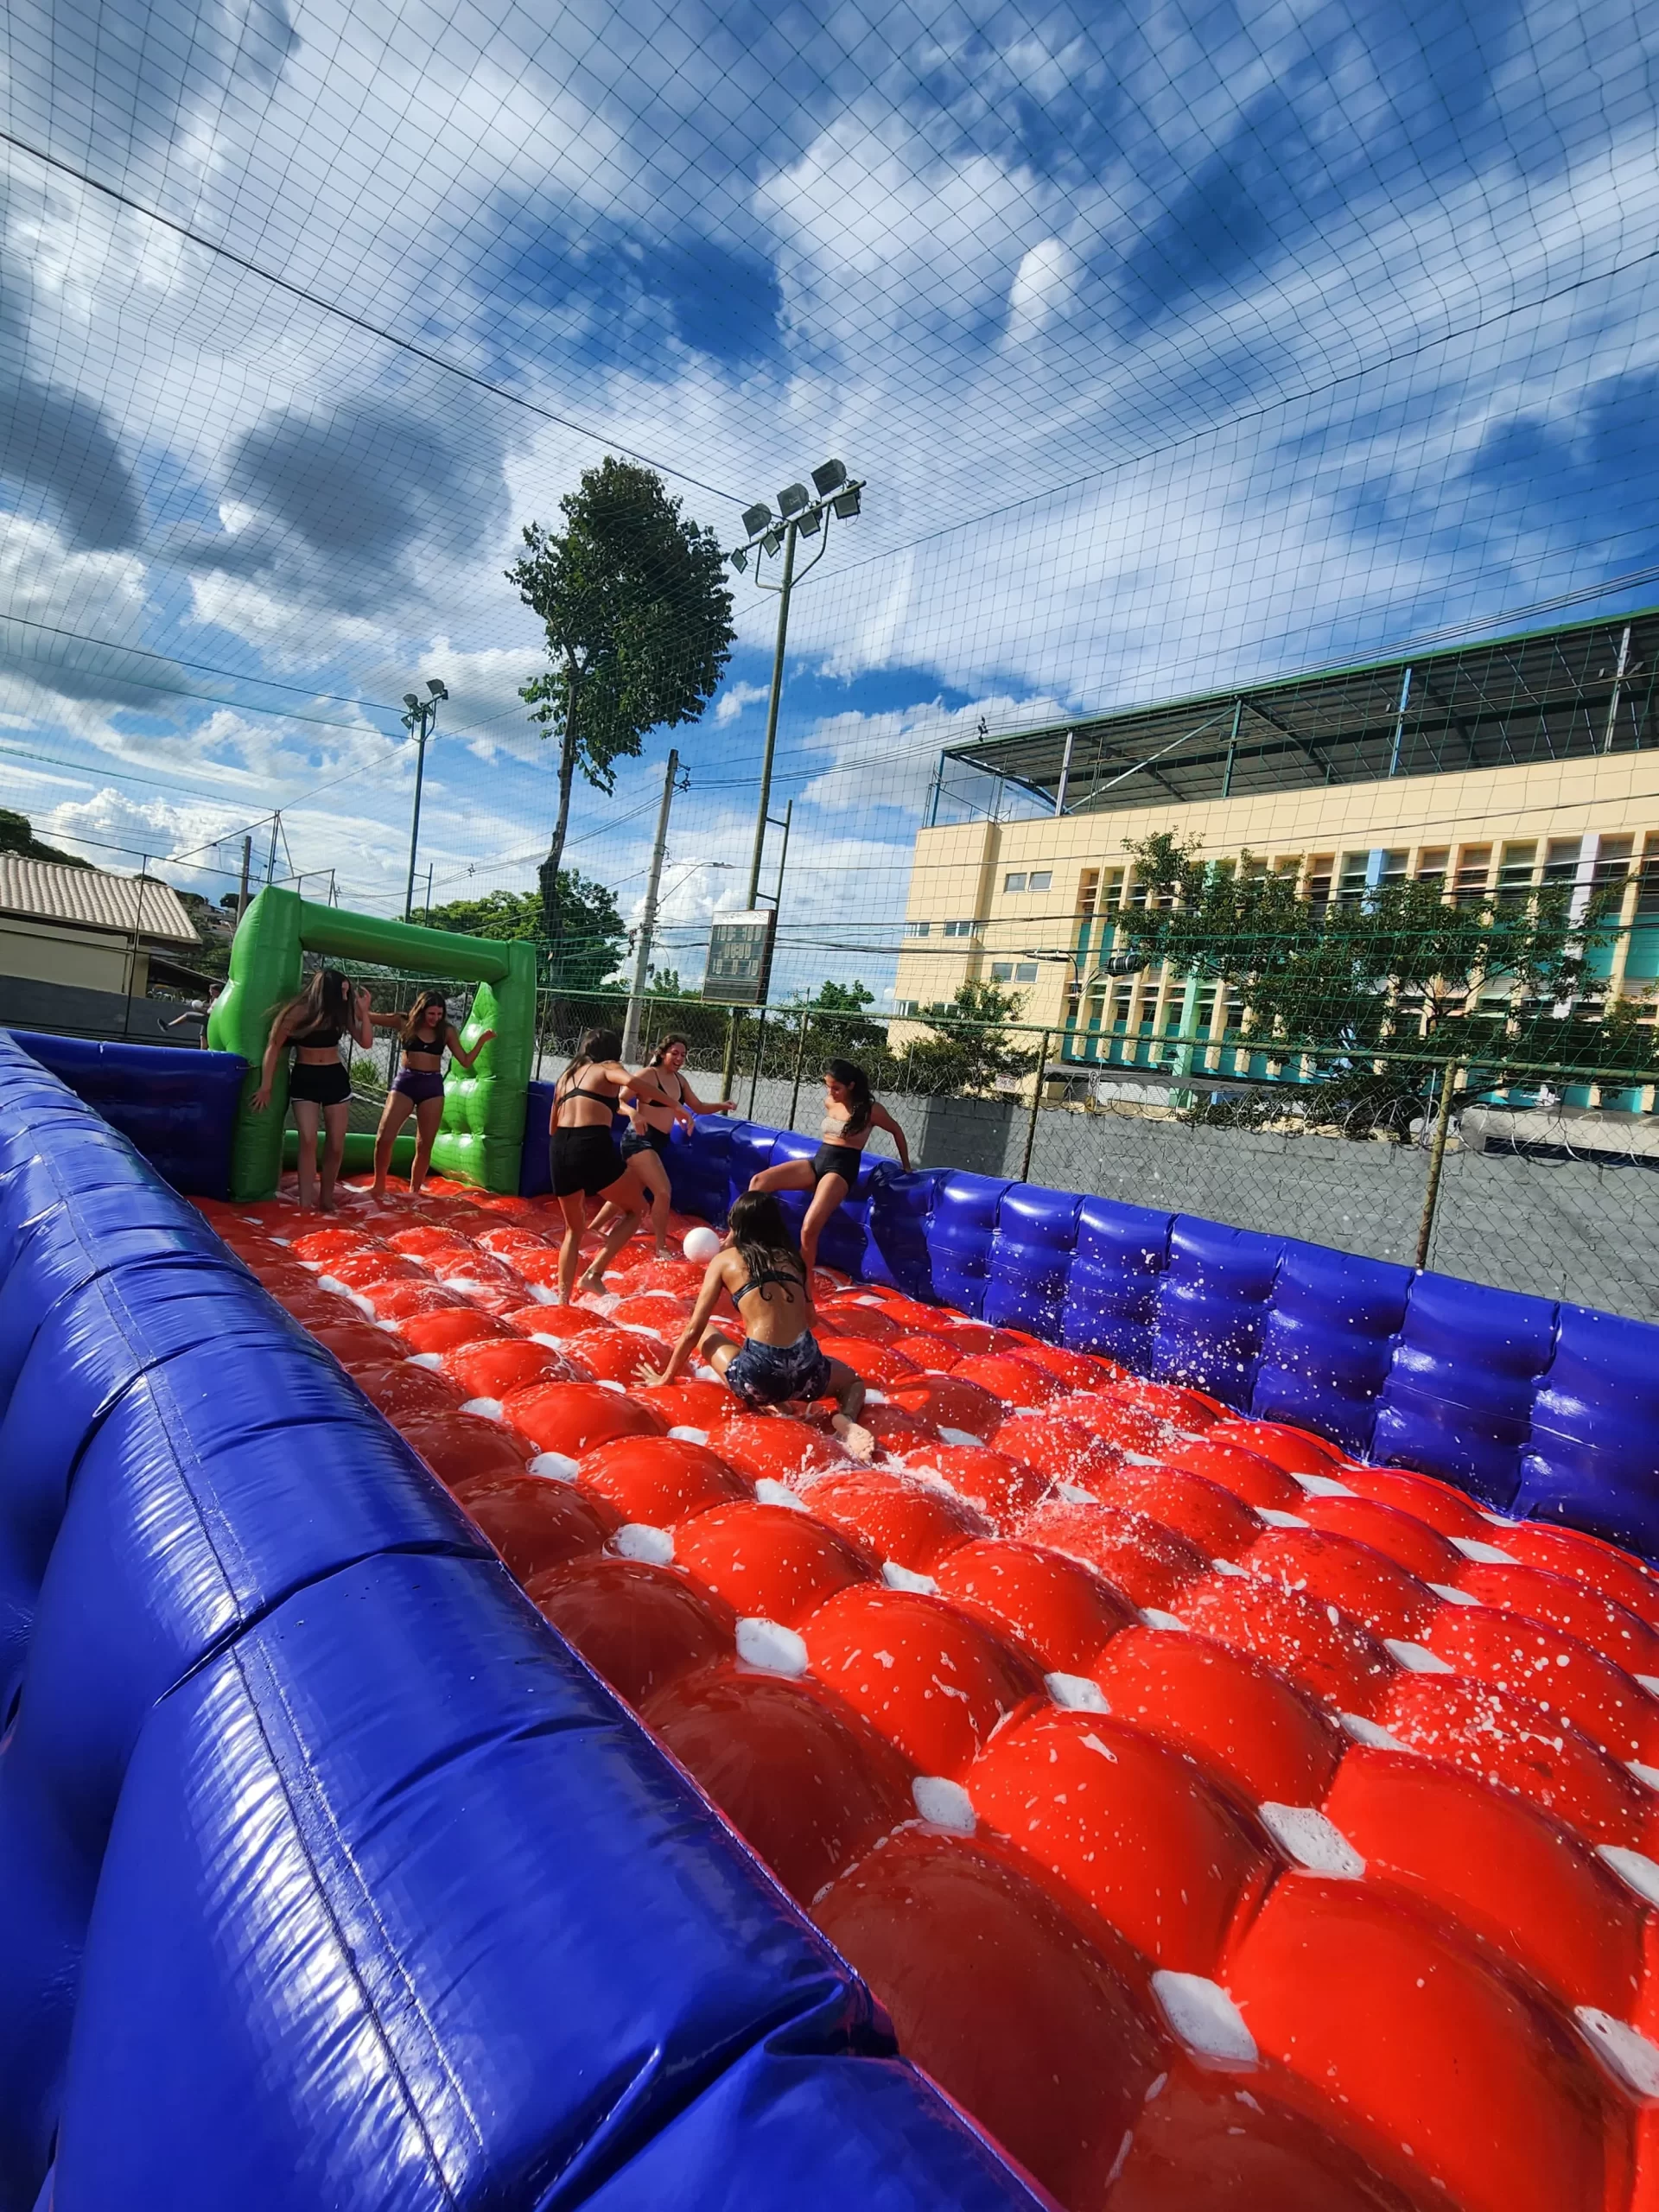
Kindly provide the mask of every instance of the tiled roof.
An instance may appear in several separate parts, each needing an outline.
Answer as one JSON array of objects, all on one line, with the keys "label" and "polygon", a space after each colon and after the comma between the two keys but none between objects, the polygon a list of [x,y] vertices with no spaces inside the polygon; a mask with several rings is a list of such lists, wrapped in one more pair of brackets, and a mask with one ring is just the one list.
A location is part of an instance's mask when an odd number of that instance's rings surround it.
[{"label": "tiled roof", "polygon": [[0,913],[130,936],[137,920],[144,940],[197,944],[199,940],[186,908],[172,887],[150,879],[143,884],[143,908],[138,906],[139,879],[95,869],[81,869],[0,853]]}]

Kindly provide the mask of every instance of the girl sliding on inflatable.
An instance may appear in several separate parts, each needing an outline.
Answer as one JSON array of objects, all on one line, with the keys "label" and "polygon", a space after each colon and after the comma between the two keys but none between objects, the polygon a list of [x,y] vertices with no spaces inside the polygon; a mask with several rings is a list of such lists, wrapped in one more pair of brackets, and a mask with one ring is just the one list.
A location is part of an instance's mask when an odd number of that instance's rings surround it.
[{"label": "girl sliding on inflatable", "polygon": [[[581,1039],[577,1052],[556,1082],[550,1128],[550,1166],[552,1190],[565,1223],[559,1263],[559,1303],[570,1304],[578,1288],[601,1294],[605,1269],[633,1231],[646,1206],[646,1196],[632,1167],[620,1157],[612,1129],[620,1095],[631,1078],[620,1061],[620,1037],[612,1030],[590,1030]],[[581,1241],[586,1228],[586,1198],[603,1198],[615,1215],[606,1230],[599,1255],[577,1282]]]},{"label": "girl sliding on inflatable", "polygon": [[852,1062],[836,1058],[824,1065],[825,1094],[823,1141],[810,1160],[785,1162],[760,1172],[750,1181],[750,1192],[774,1192],[786,1189],[810,1189],[813,1193],[801,1230],[801,1253],[809,1271],[816,1265],[819,1239],[830,1217],[855,1188],[862,1154],[874,1130],[883,1129],[893,1138],[903,1170],[909,1171],[910,1162],[906,1135],[895,1120],[873,1098],[868,1076]]},{"label": "girl sliding on inflatable", "polygon": [[404,1064],[388,1094],[375,1138],[373,1198],[383,1201],[394,1140],[411,1111],[416,1118],[416,1147],[410,1179],[410,1196],[418,1195],[427,1177],[433,1146],[442,1119],[444,1099],[442,1059],[445,1050],[470,1073],[482,1048],[493,1039],[494,1031],[484,1031],[468,1052],[448,1021],[446,997],[441,990],[430,989],[423,993],[408,1015],[393,1013],[370,1014],[372,1027],[400,1030]]},{"label": "girl sliding on inflatable", "polygon": [[[349,1074],[339,1054],[340,1039],[347,1033],[365,1050],[373,1045],[366,988],[353,993],[343,973],[327,967],[314,973],[304,990],[276,1012],[263,1060],[260,1082],[251,1103],[254,1111],[267,1110],[280,1057],[291,1046],[295,1055],[288,1087],[298,1135],[299,1201],[302,1209],[334,1212],[335,1186],[344,1153],[351,1092]],[[320,1118],[325,1133],[319,1203],[316,1146]]]},{"label": "girl sliding on inflatable", "polygon": [[[853,1456],[868,1460],[874,1452],[874,1438],[856,1421],[865,1398],[864,1385],[849,1367],[824,1355],[812,1333],[814,1312],[804,1262],[795,1248],[776,1197],[751,1190],[735,1200],[721,1251],[709,1262],[690,1320],[660,1372],[642,1363],[637,1377],[644,1388],[676,1382],[696,1349],[744,1404],[756,1410],[835,1396],[832,1427]],[[709,1323],[721,1292],[729,1293],[747,1335],[741,1344]]]}]

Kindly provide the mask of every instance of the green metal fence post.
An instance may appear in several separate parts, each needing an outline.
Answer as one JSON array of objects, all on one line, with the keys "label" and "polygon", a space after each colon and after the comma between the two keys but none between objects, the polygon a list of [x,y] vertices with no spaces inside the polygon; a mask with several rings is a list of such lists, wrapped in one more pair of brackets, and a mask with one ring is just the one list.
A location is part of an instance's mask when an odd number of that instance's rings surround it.
[{"label": "green metal fence post", "polygon": [[1441,1072],[1440,1089],[1429,1154],[1427,1176],[1414,1263],[1420,1272],[1427,1268],[1436,1211],[1458,1065],[1448,1060]]},{"label": "green metal fence post", "polygon": [[1052,1032],[1046,1030],[1042,1033],[1025,1141],[1020,1179],[1027,1182],[1029,1179],[1039,1116],[1041,1108],[1043,1087]]}]

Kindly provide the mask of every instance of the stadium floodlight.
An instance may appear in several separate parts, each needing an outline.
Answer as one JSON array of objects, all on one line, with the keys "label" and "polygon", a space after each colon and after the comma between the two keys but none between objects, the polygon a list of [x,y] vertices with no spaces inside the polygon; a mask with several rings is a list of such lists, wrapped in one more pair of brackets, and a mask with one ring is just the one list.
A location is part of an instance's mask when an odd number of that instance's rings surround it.
[{"label": "stadium floodlight", "polygon": [[771,508],[766,502],[759,502],[745,510],[741,518],[743,529],[747,536],[753,537],[766,529],[772,520]]},{"label": "stadium floodlight", "polygon": [[776,495],[780,515],[786,520],[800,514],[810,503],[811,496],[805,485],[797,482],[786,486]]},{"label": "stadium floodlight", "polygon": [[729,556],[734,567],[741,572],[747,569],[748,563],[748,555],[747,550],[740,547],[733,550]]},{"label": "stadium floodlight", "polygon": [[838,518],[848,519],[857,516],[861,511],[861,486],[855,485],[839,492],[830,503],[834,513]]},{"label": "stadium floodlight", "polygon": [[821,527],[823,512],[822,506],[813,506],[799,518],[797,526],[800,535],[804,537],[815,535]]},{"label": "stadium floodlight", "polygon": [[769,555],[775,555],[783,543],[785,533],[779,529],[772,529],[767,532],[762,542],[764,550]]},{"label": "stadium floodlight", "polygon": [[424,701],[413,690],[404,694],[404,703],[408,710],[401,721],[417,743],[417,763],[412,810],[408,874],[403,920],[410,920],[416,861],[426,745],[435,727],[439,703],[450,696],[442,679],[426,679],[429,696]]},{"label": "stadium floodlight", "polygon": [[843,463],[832,458],[812,471],[812,483],[821,499],[842,488],[848,480]]}]

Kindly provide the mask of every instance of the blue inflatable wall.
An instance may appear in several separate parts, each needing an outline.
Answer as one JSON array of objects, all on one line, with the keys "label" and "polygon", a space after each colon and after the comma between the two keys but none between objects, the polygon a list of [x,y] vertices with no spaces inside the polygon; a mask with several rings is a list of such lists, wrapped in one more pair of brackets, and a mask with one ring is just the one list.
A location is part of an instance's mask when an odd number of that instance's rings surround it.
[{"label": "blue inflatable wall", "polygon": [[246,1063],[236,1054],[75,1039],[40,1033],[13,1031],[4,1033],[118,1130],[174,1188],[188,1194],[223,1198],[228,1195],[231,1141]]},{"label": "blue inflatable wall", "polygon": [[309,2212],[335,2203],[401,2212],[711,2208],[1033,2208],[1040,2199],[902,2057],[867,1993],[679,1772],[524,1599],[489,1548],[328,1356],[286,1319],[194,1211],[100,1119],[16,1045],[0,1039],[0,2212]]},{"label": "blue inflatable wall", "polygon": [[[1252,1416],[1303,1426],[1371,1461],[1415,1469],[1455,1483],[1497,1511],[1569,1522],[1659,1562],[1659,1327],[1185,1216],[978,1175],[938,1171],[906,1174],[876,1160],[823,1241],[825,1263],[1074,1348],[1110,1355],[1141,1373],[1198,1386]],[[676,1205],[720,1221],[757,1169],[811,1153],[811,1141],[760,1126],[708,1117],[669,1156]]]}]

